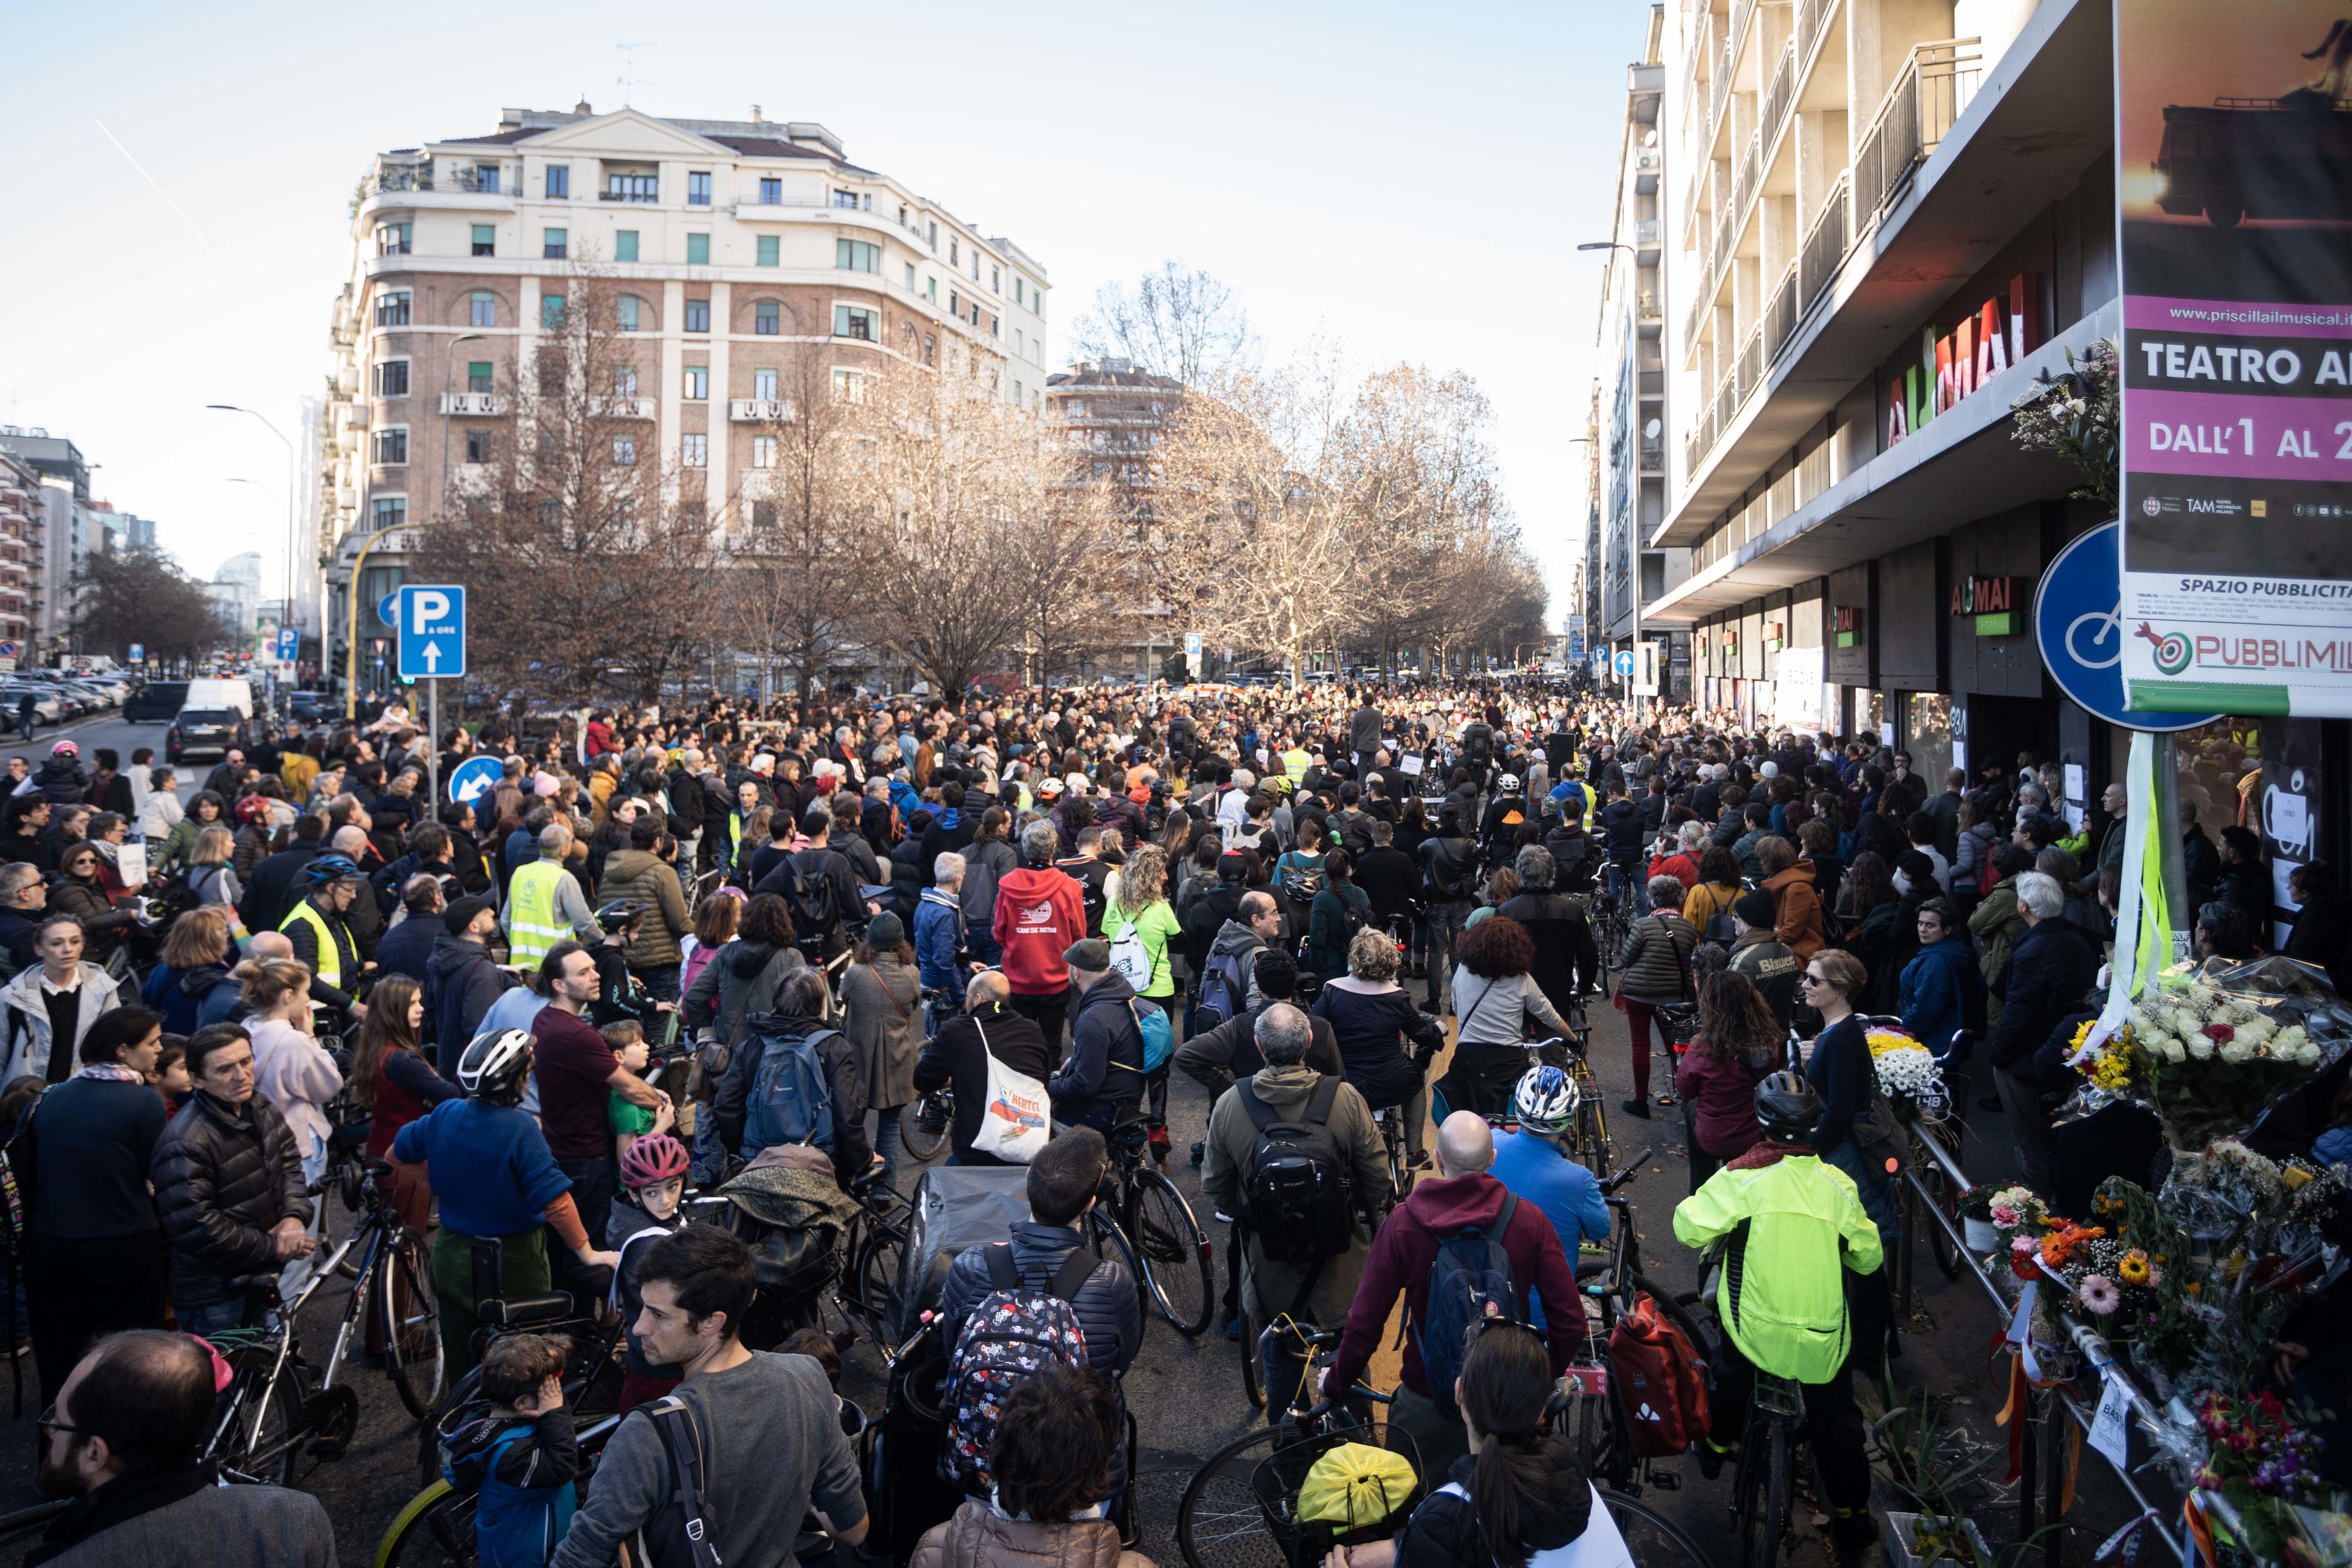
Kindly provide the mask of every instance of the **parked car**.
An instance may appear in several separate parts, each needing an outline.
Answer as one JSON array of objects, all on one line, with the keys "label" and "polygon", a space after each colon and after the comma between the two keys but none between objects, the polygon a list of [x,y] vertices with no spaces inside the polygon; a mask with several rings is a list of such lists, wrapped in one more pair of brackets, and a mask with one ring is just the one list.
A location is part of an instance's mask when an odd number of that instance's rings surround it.
[{"label": "parked car", "polygon": [[131,694],[123,706],[122,718],[129,722],[168,721],[178,714],[185,701],[190,682],[181,681],[151,681]]},{"label": "parked car", "polygon": [[315,690],[297,690],[289,696],[289,710],[291,716],[307,723],[327,715],[332,710],[331,699],[328,693]]},{"label": "parked car", "polygon": [[0,702],[13,716],[28,691],[36,698],[35,710],[41,721],[54,724],[61,721],[64,710],[57,696],[47,690],[23,685],[0,686]]},{"label": "parked car", "polygon": [[166,731],[164,742],[165,761],[176,763],[189,753],[201,752],[225,756],[228,748],[243,748],[250,743],[246,716],[232,708],[184,709]]}]

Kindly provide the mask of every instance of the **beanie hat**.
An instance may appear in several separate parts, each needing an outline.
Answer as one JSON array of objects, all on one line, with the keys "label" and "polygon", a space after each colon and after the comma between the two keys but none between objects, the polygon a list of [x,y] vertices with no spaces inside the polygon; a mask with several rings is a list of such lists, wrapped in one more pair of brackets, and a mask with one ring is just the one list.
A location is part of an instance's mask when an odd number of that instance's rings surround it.
[{"label": "beanie hat", "polygon": [[887,911],[873,917],[866,926],[865,939],[868,945],[877,949],[895,949],[906,942],[906,932],[902,920],[898,914]]},{"label": "beanie hat", "polygon": [[1733,908],[1735,915],[1752,928],[1772,929],[1776,922],[1776,907],[1770,893],[1759,889],[1747,892],[1735,901]]}]

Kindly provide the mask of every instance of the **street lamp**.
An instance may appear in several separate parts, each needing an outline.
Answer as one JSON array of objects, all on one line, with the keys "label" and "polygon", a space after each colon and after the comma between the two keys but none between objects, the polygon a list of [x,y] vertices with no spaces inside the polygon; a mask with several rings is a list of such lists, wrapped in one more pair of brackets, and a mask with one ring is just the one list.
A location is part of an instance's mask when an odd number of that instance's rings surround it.
[{"label": "street lamp", "polygon": [[286,574],[282,614],[286,619],[294,619],[296,540],[295,498],[297,488],[297,447],[266,416],[239,405],[214,404],[205,405],[208,410],[245,414],[256,418],[287,447],[289,476],[284,498],[287,510],[286,555]]}]

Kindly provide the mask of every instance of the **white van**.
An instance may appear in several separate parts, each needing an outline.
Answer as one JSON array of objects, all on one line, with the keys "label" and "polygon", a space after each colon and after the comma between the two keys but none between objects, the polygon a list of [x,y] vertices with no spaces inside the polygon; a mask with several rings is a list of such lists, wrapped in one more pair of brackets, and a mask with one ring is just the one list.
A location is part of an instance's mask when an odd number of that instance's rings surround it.
[{"label": "white van", "polygon": [[255,706],[249,682],[243,679],[195,679],[189,681],[182,705],[184,710],[209,711],[235,709],[249,721],[254,717]]}]

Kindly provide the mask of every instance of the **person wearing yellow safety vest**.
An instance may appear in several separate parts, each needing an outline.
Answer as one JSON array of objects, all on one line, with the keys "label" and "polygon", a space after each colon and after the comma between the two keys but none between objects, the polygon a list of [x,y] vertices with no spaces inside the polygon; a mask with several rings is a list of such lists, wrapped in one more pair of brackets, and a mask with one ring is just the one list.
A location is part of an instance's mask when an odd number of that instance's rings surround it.
[{"label": "person wearing yellow safety vest", "polygon": [[593,918],[580,883],[565,867],[574,837],[562,823],[551,823],[538,835],[539,859],[519,868],[511,878],[501,921],[509,938],[510,964],[534,970],[550,949],[566,940],[600,941],[604,933]]},{"label": "person wearing yellow safety vest", "polygon": [[[726,879],[732,885],[748,888],[750,879],[745,873],[750,855],[762,847],[758,835],[751,828],[752,819],[765,802],[758,779],[747,777],[737,787],[737,807],[728,818],[728,840],[723,863]],[[745,841],[748,833],[752,840],[747,849]]]},{"label": "person wearing yellow safety vest", "polygon": [[1818,1157],[1810,1142],[1822,1113],[1819,1094],[1802,1076],[1783,1070],[1764,1079],[1754,1094],[1761,1141],[1722,1168],[1675,1211],[1676,1238],[1696,1250],[1724,1243],[1718,1314],[1728,1341],[1714,1369],[1710,1432],[1699,1447],[1701,1469],[1714,1479],[1744,1426],[1756,1370],[1800,1384],[1815,1451],[1834,1513],[1833,1540],[1847,1553],[1874,1535],[1868,1510],[1870,1472],[1852,1385],[1853,1340],[1843,1274],[1871,1275],[1883,1265],[1883,1241],[1850,1175]]},{"label": "person wearing yellow safety vest", "polygon": [[362,963],[346,916],[357,898],[371,895],[365,878],[354,861],[343,853],[325,853],[312,858],[302,869],[310,889],[278,926],[292,944],[295,959],[311,971],[310,995],[349,1014],[355,1022],[366,1018],[366,1007],[350,994],[362,972],[374,964]]}]

